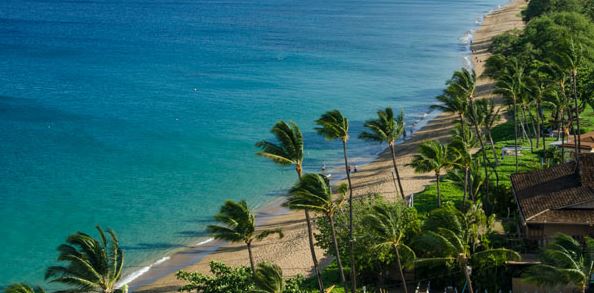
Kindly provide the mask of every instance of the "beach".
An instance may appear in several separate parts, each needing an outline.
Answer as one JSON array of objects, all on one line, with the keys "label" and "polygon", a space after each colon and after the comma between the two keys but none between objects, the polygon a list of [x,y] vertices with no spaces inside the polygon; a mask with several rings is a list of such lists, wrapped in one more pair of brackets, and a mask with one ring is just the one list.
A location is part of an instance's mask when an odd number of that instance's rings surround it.
[{"label": "beach", "polygon": [[[268,261],[274,262],[282,268],[285,276],[293,276],[298,274],[309,275],[312,270],[312,263],[309,250],[303,212],[293,212],[281,207],[282,199],[278,199],[257,213],[259,229],[282,228],[285,234],[283,239],[271,238],[255,243],[253,247],[255,262]],[[175,274],[177,270],[208,272],[208,264],[212,261],[218,261],[233,266],[249,264],[248,253],[243,244],[229,244],[218,241],[210,241],[180,251],[170,256],[166,261],[154,266],[131,284],[131,289],[136,292],[175,292],[182,283],[176,279]],[[479,78],[477,84],[477,98],[492,98],[492,81],[480,76],[484,70],[484,62],[490,56],[487,51],[491,38],[503,32],[524,27],[519,13],[525,4],[525,0],[515,0],[502,7],[493,11],[485,16],[481,24],[472,34],[472,63]],[[405,195],[410,196],[421,191],[429,184],[434,184],[433,174],[416,174],[412,168],[406,166],[412,159],[420,143],[429,140],[448,141],[456,117],[447,113],[439,113],[422,128],[396,147],[397,159]],[[358,167],[358,172],[351,174],[355,197],[373,193],[378,193],[389,199],[398,200],[395,186],[392,176],[392,163],[389,151],[385,151],[369,164]],[[330,262],[329,258],[323,256],[323,251],[318,248],[317,252],[322,264]]]}]

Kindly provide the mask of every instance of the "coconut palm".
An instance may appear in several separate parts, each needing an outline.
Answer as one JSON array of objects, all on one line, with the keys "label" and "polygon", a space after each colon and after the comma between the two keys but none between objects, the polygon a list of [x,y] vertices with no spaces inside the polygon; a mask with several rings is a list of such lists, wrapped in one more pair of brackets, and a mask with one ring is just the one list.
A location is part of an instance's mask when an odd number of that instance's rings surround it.
[{"label": "coconut palm", "polygon": [[361,133],[359,137],[364,140],[384,143],[388,144],[391,154],[393,165],[397,180],[399,191],[404,201],[405,195],[402,187],[401,180],[396,161],[395,147],[396,141],[402,136],[404,129],[404,115],[401,110],[400,114],[395,118],[392,108],[388,107],[384,110],[377,111],[378,118],[376,119],[367,120],[364,125],[368,130]]},{"label": "coconut palm", "polygon": [[469,70],[465,68],[461,68],[460,70],[454,72],[452,78],[447,82],[448,86],[453,87],[460,95],[466,99],[468,103],[471,103],[474,98],[474,94],[476,89],[476,74],[474,70]]},{"label": "coconut palm", "polygon": [[592,275],[594,272],[594,239],[586,236],[583,244],[568,235],[560,234],[555,236],[552,242],[547,245],[540,255],[540,263],[529,268],[525,273],[523,277],[528,281],[539,285],[550,286],[561,286],[569,284],[577,286],[582,292],[586,292]]},{"label": "coconut palm", "polygon": [[[301,178],[304,155],[304,147],[303,136],[300,129],[297,124],[291,122],[287,123],[283,121],[278,121],[271,130],[277,142],[261,141],[255,144],[262,150],[256,153],[263,157],[267,158],[280,165],[285,166],[289,166],[293,165],[299,178]],[[308,235],[309,246],[320,292],[323,293],[324,289],[323,282],[314,246],[314,239],[310,216],[308,210],[304,210],[306,220]]]},{"label": "coconut palm", "polygon": [[373,212],[364,218],[364,222],[370,231],[378,237],[378,243],[372,248],[385,251],[393,251],[396,259],[396,265],[402,282],[404,293],[408,292],[404,273],[403,260],[410,264],[415,255],[413,251],[405,242],[406,236],[411,231],[411,225],[414,221],[414,216],[416,212],[413,208],[409,208],[399,203],[394,204],[373,206]]},{"label": "coconut palm", "polygon": [[44,278],[50,282],[63,284],[66,288],[59,292],[96,292],[107,293],[118,292],[117,284],[121,277],[124,263],[124,254],[119,244],[116,234],[110,229],[106,231],[109,236],[109,240],[104,231],[100,226],[96,226],[99,236],[98,240],[89,235],[81,232],[78,232],[69,236],[64,244],[58,246],[59,255],[57,260],[65,264],[48,267]]},{"label": "coconut palm", "polygon": [[463,91],[459,90],[457,86],[450,85],[445,89],[443,93],[435,98],[442,103],[429,106],[433,109],[437,109],[447,113],[452,113],[457,115],[459,119],[460,125],[463,132],[465,127],[465,115],[467,108],[468,101],[466,97],[462,95]]},{"label": "coconut palm", "polygon": [[256,289],[252,292],[259,293],[283,293],[285,284],[283,279],[283,275],[282,270],[278,265],[271,263],[267,262],[263,262],[258,264],[255,270],[254,277],[254,281]]},{"label": "coconut palm", "polygon": [[328,179],[324,176],[320,174],[305,174],[290,190],[287,205],[290,209],[298,210],[302,210],[306,209],[312,211],[316,211],[324,214],[331,226],[332,238],[341,280],[346,289],[346,281],[338,244],[334,219],[335,214],[344,201],[344,197],[335,203],[332,198],[332,191],[329,185]]},{"label": "coconut palm", "polygon": [[448,145],[442,144],[435,141],[429,141],[420,145],[417,154],[415,154],[410,164],[415,170],[415,172],[419,173],[434,172],[436,179],[437,201],[437,206],[441,207],[440,178],[442,174],[453,167],[458,158],[456,157],[457,153],[454,151],[449,149]]},{"label": "coconut palm", "polygon": [[524,69],[520,64],[516,58],[510,61],[512,65],[508,67],[505,74],[500,75],[496,83],[496,93],[502,94],[507,99],[509,104],[511,104],[513,113],[515,158],[515,172],[518,172],[518,131],[518,124],[517,115],[518,117],[517,105],[522,95],[525,86],[524,79]]},{"label": "coconut palm", "polygon": [[356,277],[354,253],[353,224],[353,210],[352,205],[353,193],[353,189],[351,180],[350,167],[348,158],[347,145],[349,138],[349,120],[338,110],[333,110],[325,113],[316,121],[317,126],[316,129],[317,133],[321,135],[328,140],[334,140],[338,139],[342,142],[344,162],[349,190],[349,242],[351,269],[351,291],[355,293],[356,287]]},{"label": "coconut palm", "polygon": [[[566,46],[566,49],[561,52],[561,53],[553,55],[553,62],[560,68],[567,73],[570,78],[571,86],[571,91],[573,98],[574,105],[573,108],[573,117],[575,117],[576,126],[577,128],[574,136],[575,152],[578,155],[580,147],[580,108],[578,104],[578,94],[577,87],[578,71],[584,58],[584,49],[580,44],[576,44],[572,38]],[[575,159],[579,163],[579,156],[576,155]],[[579,164],[577,164],[578,168]]]},{"label": "coconut palm", "polygon": [[476,263],[484,263],[487,259],[491,265],[501,265],[510,260],[519,260],[520,256],[517,252],[505,248],[487,249],[477,251],[472,247],[469,233],[463,233],[461,235],[451,230],[443,228],[438,228],[437,231],[426,231],[414,241],[412,245],[427,248],[431,257],[419,258],[414,262],[418,265],[441,263],[446,264],[455,264],[460,268],[463,273],[470,293],[474,293],[472,284],[471,275],[472,265]]},{"label": "coconut palm", "polygon": [[[469,191],[470,173],[471,168],[473,165],[473,160],[471,152],[472,149],[477,146],[477,143],[473,132],[467,128],[457,127],[454,130],[452,142],[449,145],[449,149],[456,153],[455,157],[458,159],[454,163],[454,167],[463,170],[463,178],[458,178],[458,182],[463,182],[463,203],[467,199]],[[473,197],[473,194],[470,188],[470,196]]]},{"label": "coconut palm", "polygon": [[276,233],[281,239],[283,236],[281,229],[264,230],[256,232],[255,216],[252,214],[244,200],[237,202],[231,200],[227,200],[218,213],[214,215],[214,219],[221,224],[215,225],[207,225],[207,232],[214,238],[230,242],[242,242],[246,244],[248,250],[250,265],[252,272],[255,272],[255,268],[252,250],[252,243],[256,240],[261,240]]},{"label": "coconut palm", "polygon": [[45,293],[44,289],[38,286],[32,287],[27,284],[23,283],[15,283],[17,284],[12,284],[7,287],[4,291],[6,293]]}]

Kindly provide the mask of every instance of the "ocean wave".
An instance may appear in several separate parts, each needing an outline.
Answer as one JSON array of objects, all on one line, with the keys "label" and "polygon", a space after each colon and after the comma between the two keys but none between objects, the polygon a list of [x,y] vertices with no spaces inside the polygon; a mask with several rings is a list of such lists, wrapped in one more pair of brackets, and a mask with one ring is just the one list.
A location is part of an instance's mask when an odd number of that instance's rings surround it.
[{"label": "ocean wave", "polygon": [[[129,284],[141,276],[146,273],[152,268],[155,266],[159,265],[171,259],[171,257],[169,256],[164,256],[153,263],[149,265],[145,266],[138,270],[131,273],[120,280],[117,284],[117,288],[121,288],[123,286],[127,284]],[[215,240],[214,238],[209,238],[207,239],[199,242],[194,245],[196,246],[200,246],[206,244]]]}]

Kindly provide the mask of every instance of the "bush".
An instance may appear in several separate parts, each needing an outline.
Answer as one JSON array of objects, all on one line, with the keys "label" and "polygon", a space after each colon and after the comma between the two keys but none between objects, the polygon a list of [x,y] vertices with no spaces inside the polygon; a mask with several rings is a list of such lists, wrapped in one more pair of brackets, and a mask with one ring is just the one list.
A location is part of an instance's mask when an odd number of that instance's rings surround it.
[{"label": "bush", "polygon": [[228,266],[220,262],[212,261],[209,264],[212,275],[207,275],[196,272],[192,272],[178,271],[176,274],[177,279],[189,282],[178,290],[181,292],[189,292],[194,291],[206,293],[217,293],[240,292],[249,292],[255,289],[254,283],[252,277],[252,273],[251,269],[245,266],[233,267]]}]

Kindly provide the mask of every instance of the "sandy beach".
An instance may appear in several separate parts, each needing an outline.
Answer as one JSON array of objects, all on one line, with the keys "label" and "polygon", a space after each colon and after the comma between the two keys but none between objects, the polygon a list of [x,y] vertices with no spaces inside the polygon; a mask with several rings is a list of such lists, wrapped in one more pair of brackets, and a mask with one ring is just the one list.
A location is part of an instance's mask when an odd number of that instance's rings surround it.
[{"label": "sandy beach", "polygon": [[[257,214],[260,228],[281,227],[286,235],[283,239],[270,238],[260,242],[256,242],[253,249],[256,262],[271,261],[279,265],[286,276],[300,274],[309,275],[312,269],[312,263],[308,246],[303,212],[290,212],[280,207],[279,200]],[[182,269],[188,271],[208,272],[208,262],[216,260],[233,266],[249,264],[247,249],[241,244],[229,244],[213,241],[206,244],[187,248],[173,255],[165,262],[154,267],[131,284],[131,290],[138,292],[175,292],[182,283],[175,278],[175,271]],[[491,38],[503,32],[524,27],[519,13],[526,4],[525,0],[514,0],[486,16],[481,24],[473,34],[472,59],[476,73],[479,77],[477,91],[479,98],[492,98],[492,81],[486,78],[480,77],[484,69],[484,62],[489,56],[487,50]],[[441,113],[429,122],[408,140],[397,146],[397,156],[404,190],[407,196],[422,191],[426,185],[435,183],[432,174],[416,174],[412,168],[406,166],[412,159],[419,144],[427,140],[445,141],[449,138],[455,119],[452,114]],[[372,163],[359,167],[357,172],[352,176],[355,195],[359,196],[371,193],[379,193],[390,199],[396,198],[396,191],[392,176],[392,164],[389,152],[384,152]],[[324,264],[330,260],[323,256],[323,251],[318,248],[318,255]]]}]

